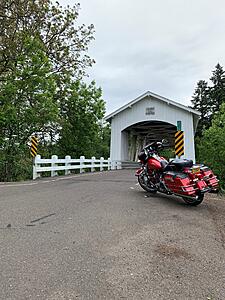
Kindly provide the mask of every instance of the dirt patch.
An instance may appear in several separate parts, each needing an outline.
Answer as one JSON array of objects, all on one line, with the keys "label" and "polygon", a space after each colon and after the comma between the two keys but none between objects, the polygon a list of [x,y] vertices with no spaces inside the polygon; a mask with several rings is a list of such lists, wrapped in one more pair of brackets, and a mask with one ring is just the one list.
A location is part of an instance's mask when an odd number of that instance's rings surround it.
[{"label": "dirt patch", "polygon": [[165,257],[172,258],[181,258],[190,259],[191,257],[191,256],[187,251],[183,249],[173,245],[160,244],[156,246],[155,252],[156,252],[161,255]]}]

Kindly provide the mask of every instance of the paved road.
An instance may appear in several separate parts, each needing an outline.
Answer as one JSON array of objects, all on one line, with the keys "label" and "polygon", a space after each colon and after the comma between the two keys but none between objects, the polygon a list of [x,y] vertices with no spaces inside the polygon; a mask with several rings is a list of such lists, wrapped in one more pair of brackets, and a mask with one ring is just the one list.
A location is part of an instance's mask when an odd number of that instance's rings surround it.
[{"label": "paved road", "polygon": [[86,174],[51,180],[48,179],[20,184],[0,184],[0,286],[0,299],[35,299],[155,299],[205,299],[225,299],[225,262],[224,229],[225,201],[216,197],[205,201],[198,207],[188,207],[177,197],[159,195],[153,196],[147,194],[136,185],[136,179],[130,169],[92,174]]}]

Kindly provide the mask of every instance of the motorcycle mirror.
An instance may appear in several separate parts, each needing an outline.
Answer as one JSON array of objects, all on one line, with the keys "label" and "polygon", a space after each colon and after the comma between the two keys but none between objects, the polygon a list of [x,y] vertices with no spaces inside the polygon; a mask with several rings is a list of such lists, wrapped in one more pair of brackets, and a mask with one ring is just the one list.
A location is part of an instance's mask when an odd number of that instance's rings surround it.
[{"label": "motorcycle mirror", "polygon": [[167,139],[162,139],[162,144],[165,146],[169,145],[169,143]]}]

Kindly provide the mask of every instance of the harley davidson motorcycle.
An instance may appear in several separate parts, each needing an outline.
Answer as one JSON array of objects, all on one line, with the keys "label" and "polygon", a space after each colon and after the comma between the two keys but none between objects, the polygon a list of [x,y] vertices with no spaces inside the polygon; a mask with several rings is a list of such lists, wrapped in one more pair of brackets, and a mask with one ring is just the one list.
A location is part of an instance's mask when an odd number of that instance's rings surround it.
[{"label": "harley davidson motorcycle", "polygon": [[193,160],[181,159],[174,159],[169,162],[163,157],[159,156],[159,150],[163,149],[167,145],[167,141],[163,140],[160,142],[154,142],[144,147],[142,151],[139,153],[138,157],[141,163],[141,167],[137,170],[135,175],[138,177],[138,181],[141,187],[146,191],[152,193],[160,192],[169,195],[173,194],[182,197],[185,202],[189,205],[195,206],[200,204],[204,198],[204,194],[208,192],[218,192],[219,181],[210,168],[202,164],[193,164]]}]

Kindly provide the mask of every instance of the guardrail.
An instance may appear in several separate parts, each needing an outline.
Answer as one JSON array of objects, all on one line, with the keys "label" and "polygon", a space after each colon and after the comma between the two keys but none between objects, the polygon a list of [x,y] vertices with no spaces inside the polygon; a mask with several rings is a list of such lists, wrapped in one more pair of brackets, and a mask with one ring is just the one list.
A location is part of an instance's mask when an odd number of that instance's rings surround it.
[{"label": "guardrail", "polygon": [[101,172],[105,169],[109,170],[120,169],[122,168],[120,161],[112,161],[110,158],[106,160],[102,157],[99,160],[94,157],[90,159],[86,159],[83,155],[78,159],[73,159],[69,156],[67,156],[63,159],[59,159],[58,156],[54,155],[49,159],[42,159],[40,155],[37,155],[34,160],[33,171],[33,179],[41,178],[41,173],[46,172],[51,172],[51,177],[57,176],[59,171],[64,171],[64,175],[70,175],[72,170],[77,170],[81,173],[85,172],[85,170],[89,170],[93,173],[98,168]]}]

